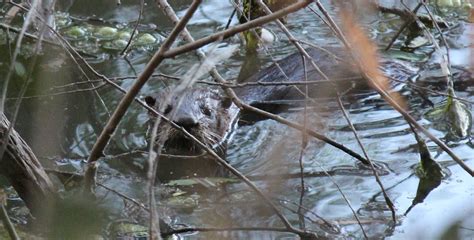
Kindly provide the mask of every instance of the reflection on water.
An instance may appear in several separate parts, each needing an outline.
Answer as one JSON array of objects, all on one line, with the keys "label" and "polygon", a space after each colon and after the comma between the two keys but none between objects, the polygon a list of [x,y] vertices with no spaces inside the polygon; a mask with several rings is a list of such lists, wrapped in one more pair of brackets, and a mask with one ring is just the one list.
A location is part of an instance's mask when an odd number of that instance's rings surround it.
[{"label": "reflection on water", "polygon": [[[460,237],[472,236],[474,207],[472,201],[474,190],[471,178],[431,141],[427,143],[436,161],[441,162],[452,173],[420,203],[403,217],[416,195],[419,179],[412,173],[419,158],[409,127],[400,115],[373,93],[366,97],[347,102],[346,106],[370,156],[381,168],[381,179],[396,207],[400,224],[395,226],[390,221],[390,214],[374,178],[353,159],[334,148],[314,140],[310,140],[303,159],[305,173],[328,171],[359,215],[369,236],[376,238],[389,237],[396,239],[434,238],[440,235],[452,224],[460,220]],[[103,88],[95,92],[90,92],[25,99],[20,112],[17,128],[31,144],[39,156],[47,157],[84,159],[106,120],[121,96],[114,89]],[[301,136],[298,132],[270,120],[238,127],[229,145],[227,160],[243,173],[254,177],[263,176],[255,183],[269,195],[296,226],[299,220],[297,215],[300,192],[300,180],[296,175],[299,171]],[[162,192],[162,215],[169,215],[175,225],[218,227],[241,226],[281,226],[280,221],[262,201],[244,185],[235,183],[224,186],[203,183],[193,187],[183,187],[185,199],[181,202]],[[108,186],[137,199],[146,199],[146,185],[142,169],[147,155],[136,154],[113,157],[113,155],[146,148],[145,134],[147,113],[135,104],[128,112],[107,151],[110,156],[101,169],[103,180]],[[305,224],[307,228],[332,238],[355,237],[363,236],[351,212],[331,179],[320,174],[305,178],[305,190],[303,200]],[[88,80],[64,55],[63,64],[52,65],[50,60],[44,60],[34,75],[37,83],[28,90],[27,96],[50,94],[75,89],[66,87],[70,83]],[[122,1],[122,6],[116,8],[115,1],[72,1],[63,7],[73,16],[83,17],[95,15],[108,21],[128,24],[136,21],[138,9],[135,1]],[[350,148],[360,152],[352,132],[333,102],[310,110],[309,125]],[[91,61],[98,71],[108,76],[137,76],[153,53],[148,50],[136,50],[125,59],[107,52],[97,54],[101,57]],[[189,28],[195,37],[203,37],[223,27],[232,9],[227,1],[207,0],[190,23]],[[329,31],[309,10],[294,14],[288,20],[288,26],[297,37],[325,46],[338,44]],[[369,35],[386,43],[401,24],[397,17],[366,14],[362,21],[370,24]],[[182,234],[184,239],[218,238],[293,239],[292,234],[265,232],[233,232],[223,233]],[[430,122],[422,117],[427,108],[419,94],[406,85],[399,89],[406,98],[414,117],[439,138],[446,134],[430,127]],[[280,59],[295,50],[273,23],[267,26],[277,34],[279,41],[270,46],[268,55],[261,49],[261,60],[266,66],[273,59]],[[165,61],[158,69],[164,73],[181,76],[198,60],[192,53]],[[473,35],[473,24],[463,23],[465,32],[460,38],[452,37],[462,47],[451,51],[453,64],[468,65],[465,61],[470,55],[465,35]],[[160,35],[166,35],[172,26],[150,1],[145,9],[143,22],[156,24]],[[217,68],[226,79],[236,79],[244,57],[242,52]],[[472,167],[474,152],[471,144],[461,143],[452,145],[452,150]],[[402,59],[411,59],[415,62],[428,58],[433,46],[425,46],[411,54],[397,55]],[[161,80],[153,80],[141,90],[143,95],[154,93],[164,84]],[[8,61],[8,50],[0,46],[0,72],[4,77]],[[108,206],[120,211],[124,203],[108,193],[104,199]],[[474,100],[472,84],[456,93],[470,101]],[[290,111],[281,115],[295,121],[302,121],[301,111]],[[172,1],[181,16],[184,12],[189,1]],[[132,84],[131,79],[118,82],[125,89]],[[12,82],[11,95],[20,87],[19,83]],[[30,57],[22,56],[19,61],[26,65]],[[429,96],[432,101],[439,102],[441,97]],[[436,68],[434,57],[428,63]],[[228,40],[239,44],[238,37]],[[175,191],[163,187],[160,191]],[[320,217],[329,222],[326,226]],[[0,43],[2,38],[4,32],[0,32]],[[62,50],[51,50],[59,54]],[[46,146],[57,146],[48,150]],[[58,59],[53,55],[48,59]]]}]

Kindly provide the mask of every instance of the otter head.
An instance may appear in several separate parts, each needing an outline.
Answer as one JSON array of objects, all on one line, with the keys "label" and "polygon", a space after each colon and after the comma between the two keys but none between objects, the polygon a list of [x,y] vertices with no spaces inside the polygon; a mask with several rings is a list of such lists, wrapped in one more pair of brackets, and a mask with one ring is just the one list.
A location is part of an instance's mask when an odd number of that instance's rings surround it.
[{"label": "otter head", "polygon": [[[218,146],[222,143],[224,137],[229,130],[231,120],[229,115],[228,110],[232,103],[230,99],[222,96],[216,91],[202,88],[194,88],[185,91],[179,94],[173,95],[173,91],[163,91],[155,97],[146,96],[145,100],[148,105],[159,111],[161,109],[163,114],[176,124],[183,128],[197,139],[210,148]],[[157,134],[158,138],[165,137],[164,151],[169,154],[178,155],[196,155],[202,153],[202,149],[191,139],[186,136],[179,130],[162,121],[158,127]],[[151,118],[149,126],[149,133],[152,128],[154,123],[154,118]],[[166,134],[166,136],[161,135]]]}]

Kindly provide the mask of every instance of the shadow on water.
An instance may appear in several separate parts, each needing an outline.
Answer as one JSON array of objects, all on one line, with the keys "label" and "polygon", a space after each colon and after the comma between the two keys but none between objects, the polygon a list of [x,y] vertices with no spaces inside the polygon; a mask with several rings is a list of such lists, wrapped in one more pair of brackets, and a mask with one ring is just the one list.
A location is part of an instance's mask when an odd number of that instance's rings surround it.
[{"label": "shadow on water", "polygon": [[[376,162],[381,179],[396,207],[399,223],[395,226],[390,220],[390,213],[370,171],[334,148],[314,140],[309,141],[303,160],[305,176],[305,192],[302,200],[306,227],[331,238],[361,238],[362,233],[341,195],[326,173],[332,176],[357,212],[370,238],[412,239],[423,236],[429,239],[438,237],[453,224],[458,224],[457,233],[462,237],[473,237],[473,220],[468,218],[474,214],[472,179],[432,142],[427,142],[427,147],[448,174],[445,178],[433,179],[418,177],[415,173],[419,158],[417,144],[406,122],[376,94],[369,93],[361,97],[345,96],[346,106],[370,156]],[[24,99],[20,110],[16,128],[29,143],[47,166],[57,165],[62,170],[79,171],[103,125],[121,97],[115,90],[108,88],[55,95],[67,91],[77,91],[79,85],[69,85],[88,80],[60,49],[46,47],[39,65],[34,70],[34,81],[25,95],[38,97]],[[297,215],[300,192],[299,165],[298,160],[301,147],[301,134],[270,119],[242,125],[234,132],[227,153],[227,160],[246,175],[250,176],[277,204],[296,226],[300,220]],[[224,179],[191,180],[161,187],[157,191],[160,197],[160,212],[168,217],[171,223],[178,226],[228,227],[233,226],[281,226],[280,221],[261,200],[241,182]],[[146,202],[145,159],[147,159],[145,138],[147,111],[133,104],[106,151],[107,157],[100,169],[102,183],[126,195]],[[136,20],[139,7],[135,1],[122,1],[122,6],[117,7],[114,1],[61,1],[61,9],[78,19],[72,23],[80,26],[89,22],[86,17],[102,19],[94,25],[129,26]],[[127,58],[120,58],[116,51],[98,46],[94,51],[93,66],[106,76],[136,76],[144,67],[156,47],[134,49]],[[333,100],[318,100],[318,104],[310,106],[308,124],[352,149],[359,149],[347,124]],[[245,58],[241,52],[216,68],[228,79],[243,79],[255,70],[240,71],[242,65],[252,68],[261,68],[296,51],[275,26],[268,25],[280,40],[268,47],[271,55],[259,51],[259,58]],[[231,8],[227,1],[210,0],[205,3],[188,27],[196,38],[208,35],[226,24]],[[288,25],[295,35],[310,42],[332,46],[338,44],[329,31],[306,10],[289,17]],[[369,25],[367,33],[383,47],[402,23],[395,16],[382,14],[368,14],[360,19]],[[405,83],[396,89],[405,97],[413,116],[438,137],[444,137],[444,133],[431,127],[431,123],[422,116],[426,110],[425,97],[437,104],[443,97],[427,93],[422,97]],[[433,46],[428,45],[401,56],[397,53],[391,56],[406,59],[412,57],[414,64],[422,66],[419,85],[430,86],[439,69],[434,56],[430,59]],[[184,239],[220,238],[275,239],[293,239],[294,235],[284,233],[242,232],[190,233],[179,235]],[[155,36],[166,36],[172,26],[155,6],[153,1],[147,1],[143,21],[144,25],[157,24],[145,30]],[[137,216],[123,200],[101,188],[102,204],[119,218],[132,216],[146,223],[144,216]],[[449,39],[464,46],[452,51],[456,65],[467,67],[469,63],[463,62],[470,53],[465,35],[473,36],[474,28],[472,23],[460,22],[463,31]],[[192,53],[165,61],[160,68],[161,72],[180,77],[198,60]],[[468,140],[452,145],[453,150],[472,167],[474,152],[472,145],[464,143]],[[1,40],[5,33],[0,30],[0,73],[5,77],[9,61],[8,47]],[[474,102],[472,77],[469,82],[456,82],[457,95]],[[172,80],[153,79],[142,91],[142,95],[154,93]],[[9,97],[15,97],[22,83],[21,74],[16,74],[9,89]],[[290,109],[281,116],[296,121],[302,121],[301,109]],[[182,16],[189,1],[173,1],[173,5]],[[18,61],[26,69],[32,55],[23,54]],[[132,79],[117,81],[124,89],[132,85]],[[13,98],[7,101],[7,113],[12,112]],[[236,44],[240,43],[238,37],[228,40]],[[443,86],[435,86],[435,90],[444,91]],[[84,89],[91,84],[83,84]]]}]

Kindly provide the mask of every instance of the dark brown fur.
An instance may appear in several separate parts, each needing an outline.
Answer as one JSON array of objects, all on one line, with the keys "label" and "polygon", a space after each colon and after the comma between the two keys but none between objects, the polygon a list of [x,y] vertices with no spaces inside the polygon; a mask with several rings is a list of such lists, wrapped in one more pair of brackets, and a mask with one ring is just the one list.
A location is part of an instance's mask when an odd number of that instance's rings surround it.
[{"label": "dark brown fur", "polygon": [[[207,146],[216,148],[225,157],[225,138],[231,130],[240,110],[218,91],[201,88],[191,88],[182,93],[171,96],[172,91],[163,91],[155,97],[147,97],[147,103],[157,109],[161,109],[173,121],[184,128]],[[355,78],[357,82],[364,82],[355,66],[351,64],[350,58],[339,49],[330,47],[331,54],[325,51],[311,48],[307,50],[321,69],[331,79],[350,78]],[[247,82],[261,82],[304,81],[305,77],[302,58],[298,52],[278,62],[279,67],[275,64],[248,78]],[[258,106],[262,103],[280,100],[302,98],[301,89],[290,86],[248,86],[235,89],[236,94],[244,101],[249,104]],[[169,154],[196,155],[203,153],[201,149],[179,131],[162,122],[159,127],[158,134],[167,133],[167,139],[164,146],[164,152]],[[198,158],[192,159],[188,157],[181,160],[177,159],[160,164],[162,174],[173,172],[173,178],[185,176],[204,176],[214,171],[204,171],[206,174],[197,174],[199,167],[209,168],[213,164],[213,160]],[[386,74],[401,80],[405,80],[410,76],[414,74],[413,70],[398,62],[381,62],[381,67]],[[307,81],[322,80],[323,76],[306,61]],[[332,90],[332,85],[325,89],[320,86],[311,88],[310,97],[325,95]],[[178,176],[177,171],[185,171],[185,175]],[[170,104],[163,106],[169,96]],[[346,85],[354,85],[347,81]],[[165,175],[160,178],[167,178]]]}]

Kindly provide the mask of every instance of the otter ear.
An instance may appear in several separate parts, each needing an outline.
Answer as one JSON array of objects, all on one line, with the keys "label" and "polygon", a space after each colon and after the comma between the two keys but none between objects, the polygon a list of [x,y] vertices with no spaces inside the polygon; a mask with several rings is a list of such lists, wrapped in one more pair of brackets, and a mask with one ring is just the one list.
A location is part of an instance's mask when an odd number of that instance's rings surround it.
[{"label": "otter ear", "polygon": [[146,96],[144,99],[146,104],[150,107],[154,107],[155,106],[156,100],[155,98],[150,96]]},{"label": "otter ear", "polygon": [[226,109],[230,107],[232,103],[232,99],[229,97],[222,97],[221,102],[221,106]]}]

